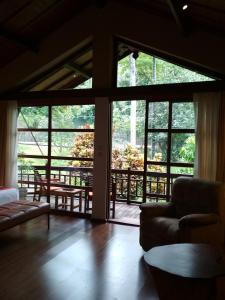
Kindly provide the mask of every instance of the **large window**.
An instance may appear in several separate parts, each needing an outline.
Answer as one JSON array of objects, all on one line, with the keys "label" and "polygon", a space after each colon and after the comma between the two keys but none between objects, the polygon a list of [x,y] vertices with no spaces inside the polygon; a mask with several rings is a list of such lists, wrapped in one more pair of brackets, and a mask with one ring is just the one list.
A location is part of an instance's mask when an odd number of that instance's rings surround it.
[{"label": "large window", "polygon": [[157,57],[144,53],[133,48],[125,45],[124,46],[130,54],[125,56],[119,53],[118,59],[119,59],[117,67],[117,87],[142,86],[158,84],[183,83],[186,82],[195,82],[210,81],[215,80],[209,77],[193,71],[189,70],[188,69],[166,61]]},{"label": "large window", "polygon": [[146,155],[145,160],[145,169],[146,173],[145,184],[145,189],[146,199],[151,201],[154,197],[156,200],[169,198],[171,185],[174,178],[181,175],[192,176],[194,171],[195,143],[195,126],[194,107],[192,102],[175,102],[171,101],[155,102],[147,101],[146,128],[146,138],[145,151]]},{"label": "large window", "polygon": [[80,175],[80,170],[87,170],[92,169],[93,165],[94,145],[94,119],[95,109],[94,105],[70,105],[62,106],[20,107],[18,122],[18,155],[19,179],[22,185],[28,185],[32,190],[34,179],[34,170],[38,170],[45,177],[50,179],[57,176],[64,185],[80,185],[80,181],[77,179],[76,170]]}]

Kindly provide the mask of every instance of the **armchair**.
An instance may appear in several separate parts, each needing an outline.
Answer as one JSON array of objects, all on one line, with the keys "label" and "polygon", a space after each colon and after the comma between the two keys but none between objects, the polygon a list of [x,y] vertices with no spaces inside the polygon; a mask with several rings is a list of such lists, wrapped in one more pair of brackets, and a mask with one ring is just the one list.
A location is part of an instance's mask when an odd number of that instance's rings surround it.
[{"label": "armchair", "polygon": [[174,183],[172,189],[171,201],[164,203],[148,203],[140,205],[141,212],[140,215],[140,244],[145,251],[146,251],[155,246],[176,243],[183,243],[187,242],[198,243],[210,243],[220,245],[224,243],[224,227],[223,223],[224,217],[224,200],[222,196],[222,184],[210,182],[205,180],[187,177],[178,177]]}]

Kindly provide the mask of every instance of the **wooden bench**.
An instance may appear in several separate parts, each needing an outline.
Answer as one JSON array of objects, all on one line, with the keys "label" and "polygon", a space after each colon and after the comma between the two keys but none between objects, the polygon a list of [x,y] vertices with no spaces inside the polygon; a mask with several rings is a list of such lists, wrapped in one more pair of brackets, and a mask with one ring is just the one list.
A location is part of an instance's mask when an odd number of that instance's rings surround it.
[{"label": "wooden bench", "polygon": [[50,207],[49,203],[36,201],[31,202],[24,200],[18,200],[20,201],[15,201],[0,205],[0,231],[3,231],[13,227],[31,219],[32,219],[44,214],[47,214],[47,218],[48,230],[50,225],[49,218]]}]

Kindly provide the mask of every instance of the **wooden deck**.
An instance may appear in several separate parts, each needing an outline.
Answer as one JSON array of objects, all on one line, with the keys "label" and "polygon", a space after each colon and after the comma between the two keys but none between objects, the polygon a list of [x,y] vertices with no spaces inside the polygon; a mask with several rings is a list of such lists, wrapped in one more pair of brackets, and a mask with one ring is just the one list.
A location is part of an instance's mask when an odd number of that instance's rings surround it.
[{"label": "wooden deck", "polygon": [[129,204],[129,205],[125,203],[116,202],[116,208],[115,219],[112,220],[122,223],[136,225],[140,225],[139,217],[140,213],[139,205],[135,204]]},{"label": "wooden deck", "polygon": [[[139,205],[135,204],[129,204],[118,202],[116,202],[115,219],[111,219],[109,220],[121,223],[136,225],[138,225],[140,224],[139,220],[139,216],[140,212]],[[53,197],[51,197],[51,207],[54,208],[55,206],[55,198]],[[28,196],[28,199],[31,200],[33,199],[32,196]],[[82,208],[82,212],[84,212],[84,204],[83,202]],[[74,211],[79,212],[79,209],[77,208],[76,207]]]}]

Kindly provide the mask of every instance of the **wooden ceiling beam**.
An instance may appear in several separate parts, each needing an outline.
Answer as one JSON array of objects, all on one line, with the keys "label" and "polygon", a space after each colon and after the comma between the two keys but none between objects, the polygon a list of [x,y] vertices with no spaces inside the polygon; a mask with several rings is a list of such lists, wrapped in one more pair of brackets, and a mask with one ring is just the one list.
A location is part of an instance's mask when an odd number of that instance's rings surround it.
[{"label": "wooden ceiling beam", "polygon": [[60,90],[64,90],[73,89],[75,87],[76,87],[86,81],[86,79],[84,79],[84,77],[80,75],[76,76],[78,77],[70,78],[72,79],[68,82],[64,84],[60,87]]},{"label": "wooden ceiling beam", "polygon": [[[82,48],[68,58],[66,58],[64,62],[61,62],[55,66],[45,72],[42,73],[33,79],[29,82],[27,82],[24,86],[20,86],[20,91],[28,91],[33,88],[37,85],[42,81],[53,75],[62,68],[62,66],[72,59],[75,60],[83,55],[89,51],[91,51],[93,47],[91,42],[88,45]],[[85,64],[86,66],[86,63]]]},{"label": "wooden ceiling beam", "polygon": [[89,79],[92,75],[87,71],[85,70],[81,67],[75,63],[73,62],[69,62],[65,64],[64,67],[70,70],[75,72],[76,73],[81,75],[85,78]]},{"label": "wooden ceiling beam", "polygon": [[167,0],[167,2],[170,8],[171,12],[182,35],[188,35],[189,31],[188,29],[189,29],[187,24],[186,11],[183,11],[182,9],[182,5],[181,1],[173,0]]},{"label": "wooden ceiling beam", "polygon": [[49,90],[53,87],[60,83],[62,81],[68,78],[68,77],[72,77],[73,76],[73,72],[72,70],[69,74],[65,74],[65,75],[59,78],[50,84],[48,85],[43,89],[41,90],[45,91]]},{"label": "wooden ceiling beam", "polygon": [[32,52],[33,52],[37,53],[39,49],[38,45],[32,41],[31,41],[20,36],[3,28],[4,27],[0,27],[0,36],[1,36],[19,45],[24,47]]}]

